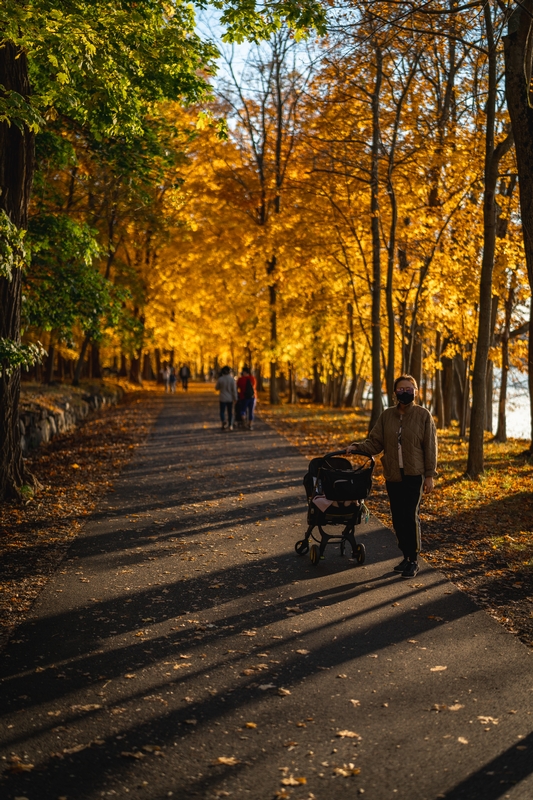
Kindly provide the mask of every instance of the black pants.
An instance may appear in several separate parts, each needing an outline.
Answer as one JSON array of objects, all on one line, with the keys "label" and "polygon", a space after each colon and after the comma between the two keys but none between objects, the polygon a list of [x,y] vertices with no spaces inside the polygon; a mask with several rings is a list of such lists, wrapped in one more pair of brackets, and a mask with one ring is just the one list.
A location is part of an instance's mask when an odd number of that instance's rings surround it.
[{"label": "black pants", "polygon": [[228,424],[231,425],[233,421],[233,405],[232,401],[227,402],[223,401],[219,401],[220,411],[220,419],[223,424],[225,420],[225,414],[227,410]]},{"label": "black pants", "polygon": [[404,474],[402,469],[402,482],[385,482],[389,498],[394,530],[398,540],[398,545],[405,558],[415,560],[421,548],[419,509],[422,496],[424,479],[421,475],[413,476]]}]

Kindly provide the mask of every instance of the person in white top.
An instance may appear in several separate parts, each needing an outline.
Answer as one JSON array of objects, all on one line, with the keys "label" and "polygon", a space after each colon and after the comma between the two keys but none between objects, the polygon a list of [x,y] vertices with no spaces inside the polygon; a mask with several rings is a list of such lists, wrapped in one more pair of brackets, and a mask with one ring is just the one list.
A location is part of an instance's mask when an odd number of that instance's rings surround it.
[{"label": "person in white top", "polygon": [[[231,374],[231,370],[229,366],[224,366],[218,379],[215,386],[215,390],[219,392],[219,400],[221,425],[223,431],[227,427],[233,431],[233,406],[238,398],[237,388],[235,380]],[[227,412],[228,419],[226,424],[225,417]]]}]

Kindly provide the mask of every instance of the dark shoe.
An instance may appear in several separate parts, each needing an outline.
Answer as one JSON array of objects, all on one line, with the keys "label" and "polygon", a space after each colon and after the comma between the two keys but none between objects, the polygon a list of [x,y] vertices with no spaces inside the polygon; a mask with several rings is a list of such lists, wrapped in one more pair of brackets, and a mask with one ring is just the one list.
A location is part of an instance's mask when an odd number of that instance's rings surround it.
[{"label": "dark shoe", "polygon": [[404,558],[400,563],[393,568],[395,572],[403,572],[407,567],[410,563],[408,559]]},{"label": "dark shoe", "polygon": [[416,561],[412,561],[407,563],[408,564],[401,574],[405,578],[411,578],[415,577],[418,573],[420,568]]}]

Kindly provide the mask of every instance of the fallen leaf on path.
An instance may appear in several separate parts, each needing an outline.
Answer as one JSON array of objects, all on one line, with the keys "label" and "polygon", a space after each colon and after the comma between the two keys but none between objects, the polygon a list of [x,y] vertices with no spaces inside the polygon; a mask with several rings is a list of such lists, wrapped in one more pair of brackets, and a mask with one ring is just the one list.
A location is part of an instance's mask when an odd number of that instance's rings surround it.
[{"label": "fallen leaf on path", "polygon": [[336,677],[340,679],[346,679],[348,678],[347,674],[343,673],[341,673],[336,676]]},{"label": "fallen leaf on path", "polygon": [[306,655],[310,653],[310,651],[306,649],[300,649],[296,650],[296,653],[303,655]]},{"label": "fallen leaf on path", "polygon": [[499,723],[499,719],[491,716],[479,716],[477,717],[481,724],[482,724],[486,725],[490,723],[494,724],[492,725],[496,725]]},{"label": "fallen leaf on path", "polygon": [[298,777],[294,778],[292,775],[287,778],[281,779],[282,785],[289,786],[293,786],[304,785],[307,783],[307,779],[304,777]]},{"label": "fallen leaf on path", "polygon": [[16,757],[12,757],[10,762],[9,771],[15,773],[19,773],[32,771],[34,768],[34,764],[27,762],[23,762],[20,758]]},{"label": "fallen leaf on path", "polygon": [[146,758],[146,757],[143,752],[137,751],[133,752],[129,751],[122,751],[120,755],[123,757],[133,758],[139,760]]},{"label": "fallen leaf on path", "polygon": [[237,584],[237,588],[243,589],[247,589],[247,586],[243,584]]},{"label": "fallen leaf on path", "polygon": [[128,673],[129,674],[125,674],[124,677],[126,679],[134,679],[136,678],[136,674]]},{"label": "fallen leaf on path", "polygon": [[278,695],[282,696],[286,696],[291,694],[290,690],[283,688],[279,688],[278,691]]},{"label": "fallen leaf on path", "polygon": [[418,642],[418,640],[410,639],[409,638],[408,643],[410,643],[414,644]]},{"label": "fallen leaf on path", "polygon": [[361,705],[360,700],[350,699],[350,703],[355,707],[357,707]]},{"label": "fallen leaf on path", "polygon": [[246,630],[241,633],[241,635],[242,635],[250,637],[256,636],[257,632],[258,631],[252,630]]},{"label": "fallen leaf on path", "polygon": [[447,669],[447,666],[443,666],[439,665],[440,666],[437,666],[430,668],[430,671],[434,672],[443,671]]},{"label": "fallen leaf on path", "polygon": [[221,764],[230,766],[234,766],[240,763],[236,757],[226,757],[222,756],[211,762],[214,764]]},{"label": "fallen leaf on path", "polygon": [[457,741],[462,744],[468,744],[468,740],[466,738],[462,737],[458,737],[458,739]]},{"label": "fallen leaf on path", "polygon": [[459,711],[460,709],[464,708],[464,705],[457,703],[449,707],[449,710],[453,712]]},{"label": "fallen leaf on path", "polygon": [[246,728],[253,729],[257,728],[257,723],[253,722],[249,722],[245,723],[245,725]]},{"label": "fallen leaf on path", "polygon": [[352,765],[343,765],[343,767],[337,767],[333,769],[334,774],[344,777],[356,776],[361,773],[361,769],[356,768]]},{"label": "fallen leaf on path", "polygon": [[71,710],[75,712],[77,711],[88,712],[100,709],[102,707],[101,704],[88,704],[84,705],[75,705],[71,706]]},{"label": "fallen leaf on path", "polygon": [[282,790],[277,791],[274,796],[277,800],[289,800],[287,799],[291,797],[289,793],[286,789],[282,789]]},{"label": "fallen leaf on path", "polygon": [[336,736],[340,738],[352,738],[360,740],[361,736],[358,734],[352,731],[348,730],[337,731]]},{"label": "fallen leaf on path", "polygon": [[185,668],[192,666],[192,664],[190,663],[183,663],[181,664],[175,664],[173,667],[174,670],[177,670]]},{"label": "fallen leaf on path", "polygon": [[162,751],[162,750],[161,746],[157,745],[153,745],[147,744],[148,745],[144,745],[142,749],[147,752],[152,753],[158,752]]},{"label": "fallen leaf on path", "polygon": [[268,684],[264,684],[259,686],[259,689],[263,691],[267,691],[265,690],[276,688],[275,684],[270,683]]},{"label": "fallen leaf on path", "polygon": [[74,754],[82,751],[90,746],[89,744],[78,744],[78,745],[71,746],[73,747],[63,749],[62,752],[64,754]]}]

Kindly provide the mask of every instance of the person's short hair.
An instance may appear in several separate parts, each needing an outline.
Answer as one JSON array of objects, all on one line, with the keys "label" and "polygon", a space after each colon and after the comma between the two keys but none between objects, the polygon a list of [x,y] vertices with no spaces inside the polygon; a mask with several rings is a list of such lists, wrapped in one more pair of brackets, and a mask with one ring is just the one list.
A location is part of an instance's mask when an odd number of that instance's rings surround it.
[{"label": "person's short hair", "polygon": [[414,388],[418,391],[418,385],[416,379],[412,375],[408,374],[403,374],[398,377],[394,380],[393,390],[396,391],[397,385],[402,381],[408,381],[412,383]]},{"label": "person's short hair", "polygon": [[222,367],[221,372],[221,374],[229,374],[231,370],[229,366],[225,365],[227,366]]},{"label": "person's short hair", "polygon": [[244,366],[242,370],[243,374],[244,373],[250,374],[250,370],[249,367],[245,366]]}]

